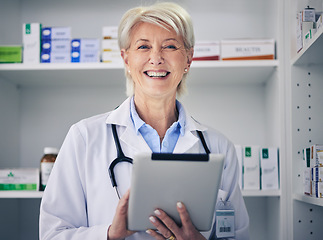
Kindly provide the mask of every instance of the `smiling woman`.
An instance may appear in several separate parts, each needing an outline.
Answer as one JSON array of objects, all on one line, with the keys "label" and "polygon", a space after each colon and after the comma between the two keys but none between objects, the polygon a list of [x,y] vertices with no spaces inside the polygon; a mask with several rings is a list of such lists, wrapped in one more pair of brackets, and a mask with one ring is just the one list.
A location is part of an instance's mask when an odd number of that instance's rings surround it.
[{"label": "smiling woman", "polygon": [[157,97],[159,102],[161,97],[173,99],[176,95],[177,88],[182,80],[183,76],[189,68],[192,60],[193,50],[186,50],[181,36],[178,36],[174,30],[165,28],[149,23],[139,23],[132,30],[130,37],[131,40],[129,48],[121,50],[122,56],[134,86],[135,103],[138,103],[137,98],[142,97],[141,102],[153,101]]},{"label": "smiling woman", "polygon": [[[219,220],[213,212],[214,220],[209,232],[199,232],[192,223],[185,205],[185,199],[175,205],[181,220],[180,226],[162,209],[156,209],[149,218],[157,230],[134,232],[127,229],[128,207],[132,169],[129,165],[135,154],[143,152],[166,153],[212,153],[225,155],[219,195],[222,204],[229,201],[234,213],[234,226],[226,236],[242,240],[249,240],[249,219],[238,183],[239,169],[234,145],[222,134],[197,122],[186,112],[184,106],[175,98],[185,90],[185,80],[190,69],[194,49],[194,34],[190,16],[182,7],[173,3],[158,3],[151,6],[134,8],[125,13],[119,26],[118,38],[121,55],[124,61],[128,98],[115,110],[80,121],[72,126],[61,148],[42,199],[40,214],[40,239],[125,239],[129,240],[160,239],[214,239],[225,236],[216,231]],[[111,168],[115,169],[110,184],[107,173]],[[118,188],[114,183],[114,178],[118,183]],[[121,164],[117,166],[119,161],[121,157]]]}]

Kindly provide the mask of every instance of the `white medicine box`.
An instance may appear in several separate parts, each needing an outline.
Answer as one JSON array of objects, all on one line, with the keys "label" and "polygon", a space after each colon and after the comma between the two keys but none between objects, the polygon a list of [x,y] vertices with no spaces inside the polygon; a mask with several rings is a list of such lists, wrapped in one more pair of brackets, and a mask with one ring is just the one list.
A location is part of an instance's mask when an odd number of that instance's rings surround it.
[{"label": "white medicine box", "polygon": [[258,146],[244,146],[243,149],[243,167],[244,171],[243,178],[243,189],[248,190],[260,190],[260,163],[259,155],[260,147]]},{"label": "white medicine box", "polygon": [[23,26],[23,63],[39,63],[40,61],[41,38],[41,31],[42,25],[39,23],[24,23]]},{"label": "white medicine box", "polygon": [[221,40],[221,59],[224,60],[271,60],[275,59],[275,39],[234,39],[232,40]]},{"label": "white medicine box", "polygon": [[202,61],[209,60],[219,60],[220,58],[220,41],[199,41],[195,43],[194,50],[193,61],[204,60]]},{"label": "white medicine box", "polygon": [[261,170],[261,189],[265,190],[274,189],[279,189],[279,157],[278,149],[273,147],[269,148],[261,148],[260,154]]},{"label": "white medicine box", "polygon": [[243,159],[242,161],[243,155],[242,146],[240,145],[235,145],[235,148],[238,161],[239,167],[239,183],[240,189],[243,189],[243,168],[242,170],[243,164]]}]

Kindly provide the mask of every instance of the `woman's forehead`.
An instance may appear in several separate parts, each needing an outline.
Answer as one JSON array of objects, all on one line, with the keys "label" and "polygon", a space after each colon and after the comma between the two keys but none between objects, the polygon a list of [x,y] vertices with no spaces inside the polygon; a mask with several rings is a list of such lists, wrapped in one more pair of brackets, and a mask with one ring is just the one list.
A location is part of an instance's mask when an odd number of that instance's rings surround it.
[{"label": "woman's forehead", "polygon": [[141,39],[149,41],[155,39],[164,40],[168,40],[173,39],[178,41],[182,44],[182,39],[175,31],[175,30],[170,27],[165,27],[159,26],[156,24],[144,22],[142,22],[133,27],[130,36],[130,42],[136,42]]}]

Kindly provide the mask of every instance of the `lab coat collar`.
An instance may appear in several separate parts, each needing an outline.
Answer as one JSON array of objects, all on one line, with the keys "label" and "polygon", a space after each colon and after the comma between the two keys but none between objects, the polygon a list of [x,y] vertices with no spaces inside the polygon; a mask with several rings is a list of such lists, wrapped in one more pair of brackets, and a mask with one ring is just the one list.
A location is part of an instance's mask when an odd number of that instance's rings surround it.
[{"label": "lab coat collar", "polygon": [[[110,113],[106,120],[106,124],[114,124],[124,126],[125,130],[119,134],[119,139],[127,144],[131,148],[139,152],[151,152],[151,150],[141,135],[138,136],[131,120],[130,113],[130,103],[131,97],[128,97],[120,106]],[[201,140],[195,134],[196,130],[204,131],[208,129],[190,116],[183,105],[186,114],[185,131],[184,136],[180,134],[180,136],[174,150],[174,153],[181,153],[186,152],[195,151],[194,146],[198,146],[198,142]]]},{"label": "lab coat collar", "polygon": [[106,120],[106,124],[114,124],[118,126],[124,127],[123,131],[116,130],[118,131],[118,135],[120,142],[123,142],[131,149],[136,152],[151,152],[151,151],[148,145],[140,134],[138,135],[135,130],[133,123],[130,116],[130,103],[131,97],[128,97],[123,103],[110,113]]},{"label": "lab coat collar", "polygon": [[186,117],[185,128],[185,132],[183,137],[181,134],[176,145],[174,149],[174,153],[192,152],[196,152],[198,151],[198,147],[197,147],[200,140],[200,138],[196,136],[196,131],[198,130],[202,132],[208,129],[206,127],[202,125],[193,118],[190,115],[185,108]]}]

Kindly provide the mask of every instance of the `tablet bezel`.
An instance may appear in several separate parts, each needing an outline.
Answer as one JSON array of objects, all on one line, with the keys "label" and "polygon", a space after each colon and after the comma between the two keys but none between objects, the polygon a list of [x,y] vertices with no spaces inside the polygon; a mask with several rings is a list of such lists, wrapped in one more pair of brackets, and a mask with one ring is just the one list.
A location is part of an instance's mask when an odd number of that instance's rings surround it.
[{"label": "tablet bezel", "polygon": [[224,155],[220,154],[176,154],[154,153],[139,153],[134,156],[128,213],[128,230],[141,231],[155,228],[149,220],[150,216],[154,215],[154,210],[158,208],[163,210],[174,219],[177,224],[181,224],[180,218],[176,208],[176,203],[179,201],[183,202],[187,208],[194,226],[200,231],[208,231],[211,229],[213,220],[218,191],[221,182],[223,169]]}]

